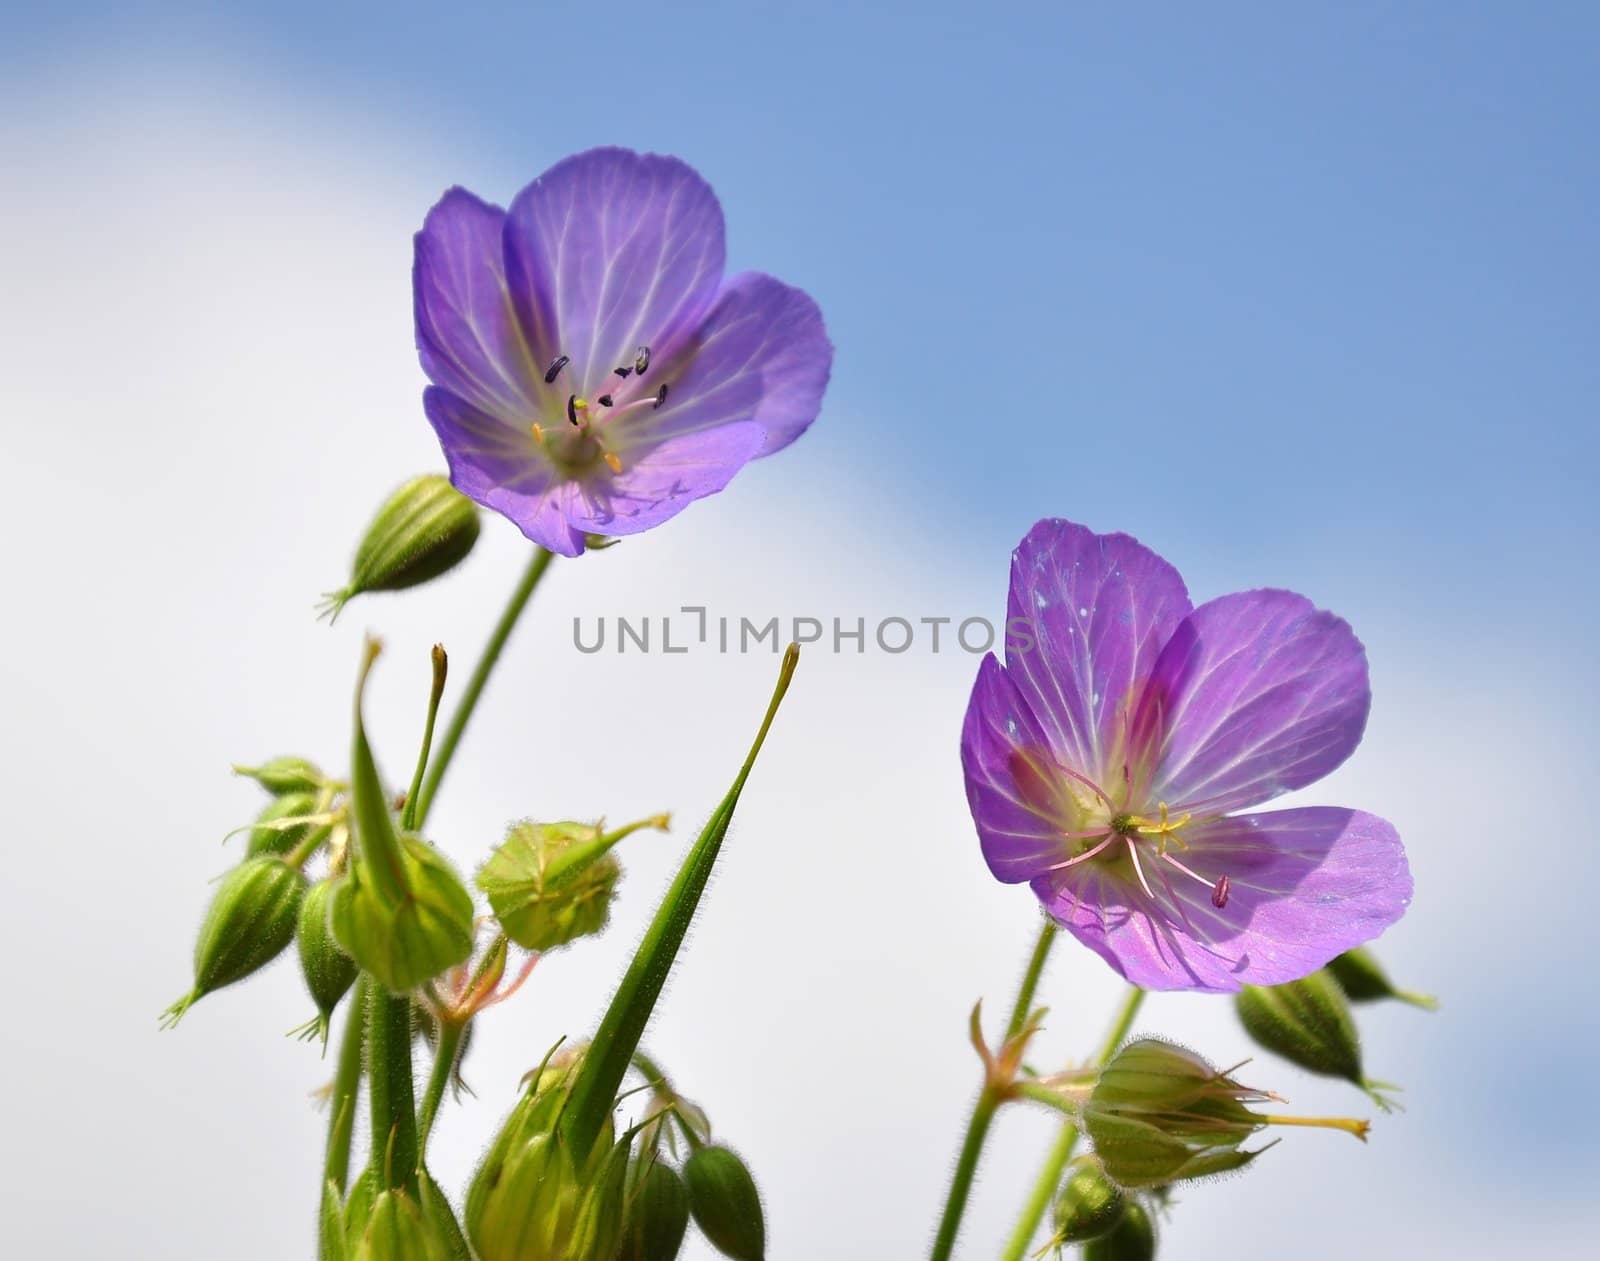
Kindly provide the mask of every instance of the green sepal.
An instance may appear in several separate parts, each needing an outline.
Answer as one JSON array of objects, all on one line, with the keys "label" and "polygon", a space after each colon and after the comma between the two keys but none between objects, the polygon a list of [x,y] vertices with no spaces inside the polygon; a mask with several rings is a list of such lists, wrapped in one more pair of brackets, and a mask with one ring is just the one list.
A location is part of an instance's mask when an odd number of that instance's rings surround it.
[{"label": "green sepal", "polygon": [[[278,796],[262,810],[249,834],[247,852],[249,856],[267,855],[286,856],[308,839],[317,828],[327,826],[320,821],[306,817],[317,815],[319,800],[317,793],[296,790]],[[307,821],[290,825],[287,821],[303,818]]]},{"label": "green sepal", "polygon": [[1352,1002],[1369,1002],[1392,998],[1429,1011],[1437,1010],[1439,1004],[1436,997],[1412,991],[1397,989],[1373,953],[1365,947],[1358,947],[1338,956],[1327,965],[1327,970],[1334,978]]},{"label": "green sepal", "polygon": [[685,1162],[684,1171],[692,1216],[705,1237],[723,1254],[738,1261],[763,1261],[765,1245],[764,1217],[756,1184],[747,1166],[733,1151],[721,1145],[706,1145],[696,1149]]},{"label": "green sepal", "polygon": [[347,1256],[340,1191],[331,1179],[324,1182],[319,1219],[319,1244],[318,1261],[346,1261]]},{"label": "green sepal", "polygon": [[307,759],[291,756],[282,756],[253,767],[233,765],[233,773],[256,780],[269,794],[276,796],[288,793],[319,792],[328,782],[321,770]]},{"label": "green sepal", "polygon": [[689,1193],[682,1177],[669,1164],[647,1155],[635,1161],[630,1180],[625,1230],[618,1254],[618,1261],[674,1261],[682,1247],[690,1219]]},{"label": "green sepal", "polygon": [[1265,1049],[1312,1073],[1340,1078],[1358,1086],[1386,1111],[1392,1104],[1380,1093],[1379,1085],[1365,1076],[1359,1036],[1346,994],[1326,968],[1297,981],[1270,987],[1244,986],[1235,998],[1237,1013],[1247,1033]]},{"label": "green sepal", "polygon": [[329,1020],[338,1004],[354,983],[359,971],[355,962],[338,944],[333,935],[329,921],[334,881],[322,880],[311,885],[304,895],[297,920],[296,943],[304,981],[319,1013],[315,1023],[325,1045]]},{"label": "green sepal", "polygon": [[1052,1242],[1059,1244],[1080,1244],[1106,1235],[1120,1223],[1126,1210],[1128,1199],[1096,1162],[1086,1162],[1068,1176],[1055,1203],[1054,1216],[1055,1234]]},{"label": "green sepal", "polygon": [[434,1217],[426,1213],[417,1199],[401,1189],[387,1189],[377,1195],[368,1213],[364,1230],[351,1255],[351,1261],[455,1261],[449,1240]]}]

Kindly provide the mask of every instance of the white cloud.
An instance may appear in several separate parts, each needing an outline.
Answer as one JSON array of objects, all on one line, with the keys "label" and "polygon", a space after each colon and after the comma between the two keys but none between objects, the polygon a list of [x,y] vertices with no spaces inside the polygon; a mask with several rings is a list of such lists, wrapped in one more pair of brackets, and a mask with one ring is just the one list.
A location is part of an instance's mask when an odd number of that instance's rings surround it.
[{"label": "white cloud", "polygon": [[[314,597],[336,582],[366,515],[392,483],[440,461],[416,401],[420,380],[410,346],[409,235],[433,194],[440,150],[259,91],[192,98],[148,83],[37,90],[0,130],[8,174],[0,400],[12,477],[0,504],[14,601],[1,663],[10,709],[2,745],[12,810],[3,937],[12,965],[13,1137],[3,1161],[13,1248],[34,1252],[210,1258],[225,1231],[239,1258],[305,1255],[323,1122],[302,1100],[330,1069],[280,1034],[307,1014],[292,967],[203,1002],[175,1035],[157,1036],[154,1015],[184,987],[191,930],[225,858],[216,841],[257,806],[226,763],[295,749],[340,766],[361,629],[381,629],[391,649],[375,677],[370,714],[391,778],[408,766],[426,686],[427,645],[440,638],[464,673],[520,561],[521,543],[497,521],[466,571],[410,598],[356,603],[332,632],[311,620]],[[993,885],[976,857],[954,751],[974,658],[808,653],[648,1043],[755,1167],[768,1199],[775,1257],[909,1257],[925,1247],[976,1073],[963,1019],[979,994],[999,1013],[1035,926],[1029,894]],[[850,399],[835,396],[819,433],[659,532],[552,571],[471,732],[436,813],[437,839],[465,865],[482,855],[512,817],[678,812],[675,836],[629,841],[625,894],[606,938],[542,962],[520,997],[485,1017],[466,1073],[481,1098],[442,1118],[436,1165],[457,1186],[528,1068],[556,1036],[590,1028],[680,852],[736,768],[771,685],[771,656],[581,656],[570,646],[573,616],[670,613],[685,602],[752,617],[998,614],[1006,559],[951,566],[948,540],[897,526],[892,471],[848,468]],[[1547,1040],[1501,1024],[1531,961],[1593,939],[1538,831],[1511,821],[1578,768],[1549,764],[1551,715],[1517,710],[1510,680],[1476,680],[1471,694],[1406,685],[1392,666],[1367,748],[1317,797],[1392,813],[1411,842],[1421,893],[1387,952],[1405,978],[1446,992],[1443,1016],[1377,1012],[1369,1036],[1372,1066],[1411,1085],[1412,1113],[1382,1125],[1370,1150],[1321,1134],[1294,1137],[1247,1177],[1186,1193],[1164,1256],[1336,1257],[1499,1256],[1524,1237],[1509,1208],[1484,1221],[1509,1184],[1491,1145],[1512,1144],[1519,1104],[1534,1108],[1532,1162],[1556,1112],[1524,1082],[1476,1078]],[[1049,1124],[1004,1117],[969,1221],[965,1256],[987,1256],[1022,1196]],[[1047,979],[1052,1055],[1081,1054],[1095,1041],[1117,986],[1099,962],[1065,945]],[[1222,1002],[1153,998],[1147,1021],[1224,1061],[1250,1053]],[[1536,1169],[1517,1182],[1517,1214],[1539,1215],[1541,1256],[1571,1254],[1594,1216]],[[1259,1061],[1259,1075],[1308,1108],[1363,1110],[1359,1095]]]}]

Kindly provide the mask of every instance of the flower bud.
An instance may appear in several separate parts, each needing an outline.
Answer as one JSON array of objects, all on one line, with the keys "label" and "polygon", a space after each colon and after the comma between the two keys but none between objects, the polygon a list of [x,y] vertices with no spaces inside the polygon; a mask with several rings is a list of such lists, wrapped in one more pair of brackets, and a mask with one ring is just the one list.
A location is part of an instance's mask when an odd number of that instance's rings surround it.
[{"label": "flower bud", "polygon": [[1266,1124],[1301,1125],[1341,1129],[1365,1138],[1366,1123],[1342,1118],[1301,1118],[1259,1114],[1244,1105],[1273,1097],[1220,1074],[1198,1055],[1159,1039],[1145,1038],[1128,1043],[1105,1065],[1082,1111],[1083,1122],[1105,1175],[1124,1189],[1150,1188],[1242,1168],[1259,1153],[1241,1149],[1241,1144]]},{"label": "flower bud", "polygon": [[1395,988],[1373,953],[1365,947],[1357,947],[1337,957],[1328,964],[1326,969],[1334,978],[1352,1002],[1366,1002],[1387,999],[1395,999],[1426,1010],[1437,1010],[1438,1000],[1432,996]]},{"label": "flower bud", "polygon": [[321,771],[312,763],[305,759],[291,756],[284,756],[272,759],[256,767],[233,766],[234,773],[254,779],[269,793],[275,796],[296,792],[314,792],[320,790],[327,782]]},{"label": "flower bud", "polygon": [[399,870],[374,877],[378,860],[368,856],[351,866],[332,892],[330,920],[333,936],[345,953],[392,992],[403,994],[469,957],[473,941],[473,908],[471,897],[449,862],[421,837],[398,836]]},{"label": "flower bud", "polygon": [[330,1179],[324,1181],[319,1217],[318,1246],[318,1261],[346,1261],[348,1253],[345,1245],[344,1216],[340,1192],[336,1183]]},{"label": "flower bud", "polygon": [[1379,1092],[1387,1084],[1371,1081],[1365,1077],[1358,1033],[1344,992],[1326,969],[1296,981],[1272,987],[1244,986],[1236,996],[1236,1010],[1247,1032],[1260,1046],[1313,1073],[1341,1078],[1361,1087],[1386,1111],[1391,1105]]},{"label": "flower bud", "polygon": [[403,1190],[387,1189],[377,1195],[367,1215],[365,1226],[351,1253],[351,1261],[453,1261],[449,1238],[422,1205]]},{"label": "flower bud", "polygon": [[357,550],[348,584],[324,597],[321,614],[333,621],[350,599],[364,592],[401,590],[436,578],[454,567],[470,553],[479,535],[479,517],[474,504],[450,485],[448,479],[435,473],[414,478],[397,489],[379,509]]},{"label": "flower bud", "polygon": [[755,1182],[744,1162],[728,1148],[718,1145],[708,1145],[697,1148],[685,1163],[684,1172],[693,1218],[706,1238],[723,1254],[738,1261],[763,1261],[765,1237],[763,1212]]},{"label": "flower bud", "polygon": [[284,856],[289,854],[318,828],[327,825],[314,821],[292,824],[287,821],[316,815],[318,807],[318,797],[315,793],[295,790],[278,796],[262,810],[250,832],[247,850],[249,856],[268,855]]},{"label": "flower bud", "polygon": [[1154,1224],[1148,1211],[1136,1200],[1129,1200],[1118,1224],[1107,1234],[1088,1243],[1083,1250],[1083,1261],[1152,1261],[1156,1253],[1156,1236]]},{"label": "flower bud", "polygon": [[622,838],[645,827],[667,828],[667,816],[658,816],[603,835],[600,826],[566,822],[547,824],[528,822],[513,825],[505,841],[479,871],[477,879],[508,938],[528,950],[545,951],[603,929],[621,868],[609,851]]},{"label": "flower bud", "polygon": [[674,1261],[680,1251],[690,1219],[689,1194],[681,1176],[669,1165],[652,1157],[646,1157],[634,1163],[625,1230],[616,1261]]},{"label": "flower bud", "polygon": [[1100,1238],[1114,1229],[1122,1220],[1129,1202],[1120,1189],[1108,1179],[1096,1164],[1084,1164],[1068,1177],[1055,1204],[1055,1242],[1059,1244],[1077,1244]]},{"label": "flower bud", "polygon": [[190,992],[163,1013],[163,1027],[172,1028],[197,999],[246,977],[276,957],[292,940],[305,881],[301,873],[274,856],[249,857],[222,878],[200,930],[194,953],[194,985]]},{"label": "flower bud", "polygon": [[333,881],[323,880],[309,886],[302,901],[297,921],[296,938],[299,958],[306,985],[318,1010],[318,1016],[307,1028],[307,1036],[319,1036],[325,1045],[331,1016],[338,1003],[353,984],[359,972],[356,964],[338,945],[333,936],[329,922],[329,910],[333,887]]}]

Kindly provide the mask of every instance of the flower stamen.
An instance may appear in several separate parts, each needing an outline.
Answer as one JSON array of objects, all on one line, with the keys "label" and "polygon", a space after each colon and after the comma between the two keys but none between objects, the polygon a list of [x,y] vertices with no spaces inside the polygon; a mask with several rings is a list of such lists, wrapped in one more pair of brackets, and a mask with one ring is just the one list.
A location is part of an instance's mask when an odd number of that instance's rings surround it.
[{"label": "flower stamen", "polygon": [[544,380],[547,385],[553,384],[560,372],[570,361],[569,355],[561,354],[553,361],[544,374]]},{"label": "flower stamen", "polygon": [[613,474],[620,475],[623,469],[622,463],[617,455],[607,450],[603,455],[603,459],[606,464]]}]

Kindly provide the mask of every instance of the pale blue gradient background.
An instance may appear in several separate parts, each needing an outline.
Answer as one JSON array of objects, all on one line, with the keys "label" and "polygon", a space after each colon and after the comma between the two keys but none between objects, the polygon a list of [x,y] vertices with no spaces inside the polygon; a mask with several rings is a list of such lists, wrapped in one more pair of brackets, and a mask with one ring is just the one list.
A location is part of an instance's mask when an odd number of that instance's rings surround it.
[{"label": "pale blue gradient background", "polygon": [[[8,160],[8,198],[48,205],[40,173],[71,169],[74,232],[119,231],[128,188],[176,164],[184,182],[161,191],[165,231],[216,230],[262,149],[307,151],[303,171],[336,198],[384,204],[394,231],[377,242],[404,302],[405,231],[442,187],[457,181],[500,201],[561,154],[602,142],[677,152],[712,179],[731,221],[731,264],[772,270],[818,297],[840,351],[824,422],[776,466],[754,469],[687,527],[761,534],[829,532],[801,598],[770,611],[853,615],[848,596],[889,565],[929,574],[930,605],[893,613],[999,613],[1006,553],[1036,516],[1061,515],[1137,533],[1178,562],[1201,597],[1245,585],[1292,585],[1351,618],[1370,648],[1378,697],[1364,783],[1396,785],[1392,799],[1352,801],[1396,816],[1412,843],[1419,902],[1389,951],[1448,999],[1434,1022],[1382,1013],[1373,1025],[1414,1102],[1368,1154],[1287,1144],[1259,1178],[1187,1195],[1168,1256],[1207,1257],[1256,1210],[1279,1222],[1289,1194],[1311,1220],[1270,1238],[1343,1256],[1349,1236],[1322,1237],[1312,1171],[1372,1158],[1373,1196],[1325,1210],[1382,1223],[1363,1251],[1401,1257],[1450,1230],[1455,1255],[1507,1255],[1528,1228],[1554,1256],[1595,1228],[1594,917],[1582,900],[1593,873],[1596,401],[1599,392],[1600,10],[1590,5],[539,4],[491,12],[395,4],[336,6],[84,5],[62,14],[8,14],[0,31],[0,96],[13,138],[60,127],[90,147]],[[952,1151],[969,1080],[958,1015],[982,991],[998,1007],[1031,928],[1022,901],[1006,899],[1016,935],[965,949],[958,979],[937,944],[960,903],[928,908],[929,961],[881,1015],[886,1036],[937,990],[946,1098],[928,1098],[905,1142]],[[82,446],[55,447],[48,390],[5,409],[7,459],[59,479],[58,506],[84,478],[110,503],[126,490],[84,471]],[[878,1206],[865,1190],[840,1219],[896,1218],[871,1249],[840,1228],[837,1256],[907,1255],[939,1191],[938,1172]],[[117,329],[60,327],[50,340],[82,339],[82,379],[51,382],[63,400],[95,394],[106,433],[119,429],[96,343]],[[386,481],[429,459],[426,437],[410,430],[393,468],[351,474],[337,552]],[[12,235],[1,248],[9,277],[43,250],[60,257],[60,285],[98,300],[74,241]],[[60,623],[101,612],[92,586],[18,555]],[[983,1257],[1018,1196],[1002,1151],[965,1255]],[[248,364],[264,378],[337,370],[339,342],[314,339]],[[940,845],[907,855],[970,879],[974,898],[991,898],[959,815]],[[217,322],[251,298],[216,256]],[[28,311],[17,306],[6,356],[13,380],[27,368]],[[705,1088],[713,1113],[755,1150],[768,1138]],[[1186,1239],[1185,1213],[1225,1193],[1229,1212]],[[41,747],[14,732],[13,766],[47,779]],[[146,931],[181,971],[182,918]],[[146,574],[157,587],[186,572],[181,546]],[[488,580],[461,642],[473,642],[496,601]],[[395,306],[387,343],[408,372],[404,311]],[[160,394],[159,357],[119,379]],[[1425,1171],[1460,1194],[1407,1201]],[[37,683],[38,659],[10,652],[7,676]],[[228,449],[248,476],[260,430]],[[271,497],[237,537],[272,532]],[[337,705],[314,724],[337,758]],[[260,644],[255,688],[273,688],[273,656]],[[220,715],[211,736],[233,757],[240,737]],[[775,1200],[804,1166],[763,1175]],[[633,612],[621,583],[604,593],[610,612]],[[58,733],[63,758],[88,737],[76,725]],[[957,693],[969,664],[954,660],[940,677]],[[114,150],[117,173],[97,187],[96,164]],[[863,1167],[898,1159],[884,1136]],[[151,1072],[183,1053],[146,1048]],[[216,126],[192,153],[184,128]],[[153,109],[165,128],[122,127]]]}]

